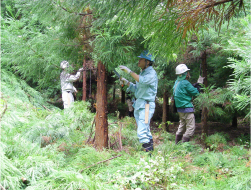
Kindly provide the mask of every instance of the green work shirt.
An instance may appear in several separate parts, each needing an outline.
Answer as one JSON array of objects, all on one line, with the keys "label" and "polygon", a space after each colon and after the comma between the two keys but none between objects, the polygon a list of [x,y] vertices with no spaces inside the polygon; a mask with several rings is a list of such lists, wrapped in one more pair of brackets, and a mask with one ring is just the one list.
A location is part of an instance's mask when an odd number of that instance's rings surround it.
[{"label": "green work shirt", "polygon": [[[185,79],[183,80],[176,80],[174,85],[173,88],[173,93],[175,102],[175,106],[178,108],[188,108],[193,107],[193,105],[191,101],[193,95],[194,96],[199,94],[197,88],[193,87],[191,83]],[[176,85],[176,83],[177,84],[177,88]],[[176,90],[175,88],[176,87]]]}]

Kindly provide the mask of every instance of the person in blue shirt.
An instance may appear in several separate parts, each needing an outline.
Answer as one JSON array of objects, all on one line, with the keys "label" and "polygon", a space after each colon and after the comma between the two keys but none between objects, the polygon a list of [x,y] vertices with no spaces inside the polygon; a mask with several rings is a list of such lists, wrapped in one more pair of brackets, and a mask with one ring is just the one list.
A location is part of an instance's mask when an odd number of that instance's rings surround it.
[{"label": "person in blue shirt", "polygon": [[[176,71],[177,79],[173,87],[173,92],[175,104],[179,117],[180,120],[178,129],[176,133],[176,137],[175,141],[176,145],[179,141],[185,142],[189,142],[190,141],[190,137],[194,134],[195,126],[194,108],[192,103],[191,101],[193,96],[195,96],[199,95],[200,87],[199,89],[201,83],[202,85],[204,77],[200,76],[197,82],[193,85],[186,79],[190,77],[189,70],[185,64],[180,64],[176,67]],[[197,88],[193,86],[197,86],[198,88]]]},{"label": "person in blue shirt", "polygon": [[134,115],[137,125],[137,135],[142,146],[146,152],[153,151],[153,140],[152,135],[150,131],[150,121],[154,113],[155,109],[155,99],[157,92],[158,83],[158,79],[156,71],[154,70],[152,66],[154,59],[154,57],[146,50],[140,54],[139,59],[138,65],[142,70],[140,74],[138,75],[125,66],[120,66],[121,70],[129,74],[136,80],[136,84],[130,82],[124,78],[120,79],[122,84],[129,86],[127,90],[133,92],[135,96],[136,100],[133,105],[134,109]]}]

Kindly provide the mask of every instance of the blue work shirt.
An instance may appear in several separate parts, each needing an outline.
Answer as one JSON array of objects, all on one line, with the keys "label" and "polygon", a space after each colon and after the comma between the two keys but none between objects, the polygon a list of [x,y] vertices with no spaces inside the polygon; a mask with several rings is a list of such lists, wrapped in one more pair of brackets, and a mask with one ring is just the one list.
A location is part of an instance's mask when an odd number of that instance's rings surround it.
[{"label": "blue work shirt", "polygon": [[145,108],[146,101],[148,101],[150,105],[151,108],[155,108],[155,99],[157,92],[158,83],[158,79],[156,71],[154,70],[152,66],[150,66],[145,69],[139,74],[139,82],[136,81],[136,85],[131,82],[130,81],[130,85],[127,90],[128,91],[134,92],[136,99],[135,103],[133,105],[134,109],[137,110],[141,108]]}]

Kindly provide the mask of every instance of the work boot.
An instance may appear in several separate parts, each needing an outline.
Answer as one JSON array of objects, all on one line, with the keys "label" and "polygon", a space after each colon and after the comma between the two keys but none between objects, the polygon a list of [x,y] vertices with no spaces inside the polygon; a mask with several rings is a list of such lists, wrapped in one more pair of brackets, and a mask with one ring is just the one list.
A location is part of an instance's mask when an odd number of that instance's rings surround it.
[{"label": "work boot", "polygon": [[188,137],[184,137],[183,135],[182,142],[189,142],[190,140],[190,138]]},{"label": "work boot", "polygon": [[142,144],[142,148],[143,147],[145,152],[148,152],[153,151],[153,147],[151,143],[151,142],[147,143]]},{"label": "work boot", "polygon": [[175,142],[175,144],[178,144],[179,140],[180,142],[181,140],[183,136],[184,135],[176,135]]}]

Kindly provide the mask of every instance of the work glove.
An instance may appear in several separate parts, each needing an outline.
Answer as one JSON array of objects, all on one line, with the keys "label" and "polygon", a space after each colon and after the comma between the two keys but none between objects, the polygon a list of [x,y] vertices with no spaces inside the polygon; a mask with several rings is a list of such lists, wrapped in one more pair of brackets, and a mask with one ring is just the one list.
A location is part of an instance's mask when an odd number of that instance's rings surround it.
[{"label": "work glove", "polygon": [[193,83],[195,84],[191,84],[196,88],[198,88],[196,89],[200,92],[199,93],[203,92],[202,87],[200,83]]},{"label": "work glove", "polygon": [[77,71],[80,72],[81,72],[85,69],[83,68],[81,68]]},{"label": "work glove", "polygon": [[73,90],[75,94],[76,93],[78,92],[76,88],[73,86]]},{"label": "work glove", "polygon": [[203,84],[204,80],[205,77],[202,77],[200,75],[197,81],[198,82],[196,83]]},{"label": "work glove", "polygon": [[120,85],[127,85],[129,81],[127,79],[123,78],[121,78],[120,81]]},{"label": "work glove", "polygon": [[132,71],[130,69],[125,66],[121,65],[118,67],[123,71],[127,73],[130,73]]}]

